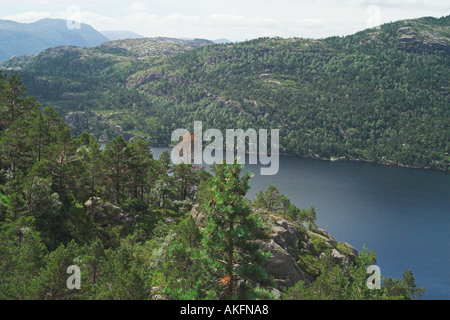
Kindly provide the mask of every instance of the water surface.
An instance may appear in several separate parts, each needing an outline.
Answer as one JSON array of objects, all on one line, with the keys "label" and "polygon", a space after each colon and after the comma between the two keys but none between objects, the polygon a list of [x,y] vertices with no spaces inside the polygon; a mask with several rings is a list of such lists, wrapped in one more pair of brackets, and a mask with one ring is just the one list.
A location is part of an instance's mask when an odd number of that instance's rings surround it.
[{"label": "water surface", "polygon": [[[327,230],[339,241],[348,242],[360,252],[364,245],[370,250],[374,250],[377,256],[377,263],[381,270],[382,275],[398,278],[408,269],[412,270],[419,285],[427,289],[422,299],[450,299],[450,174],[441,172],[385,166],[373,164],[349,162],[333,162],[281,156],[279,174],[272,176],[260,176],[259,165],[247,165],[246,169],[256,174],[251,181],[252,187],[247,196],[252,200],[259,190],[265,190],[272,183],[297,206],[305,209],[312,205],[316,208],[318,226]],[[161,153],[170,148],[151,148],[156,159]]]}]

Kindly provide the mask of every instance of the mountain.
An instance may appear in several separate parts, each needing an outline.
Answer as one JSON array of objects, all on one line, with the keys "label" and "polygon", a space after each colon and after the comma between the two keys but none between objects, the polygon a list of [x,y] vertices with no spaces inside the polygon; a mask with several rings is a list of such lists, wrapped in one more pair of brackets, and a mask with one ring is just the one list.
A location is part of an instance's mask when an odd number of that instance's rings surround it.
[{"label": "mountain", "polygon": [[214,43],[219,44],[224,44],[231,43],[233,42],[225,38],[221,38],[219,39],[213,40]]},{"label": "mountain", "polygon": [[68,28],[67,21],[58,19],[45,19],[32,23],[21,23],[5,20],[0,20],[0,62],[14,56],[26,54],[36,54],[50,47],[63,45],[84,46],[97,46],[108,39],[89,25],[85,24],[80,24],[80,29],[74,28],[75,29]]},{"label": "mountain", "polygon": [[131,31],[101,31],[101,35],[102,34],[107,38],[110,40],[133,39],[142,38],[144,38],[143,36],[138,34]]},{"label": "mountain", "polygon": [[20,74],[32,95],[43,105],[52,105],[70,123],[74,134],[84,130],[108,140],[115,134],[144,137],[154,145],[169,145],[172,131],[177,128],[192,129],[194,121],[203,121],[203,129],[253,128],[280,129],[280,145],[283,153],[305,157],[365,161],[413,167],[449,170],[450,90],[448,79],[450,60],[450,16],[439,18],[428,17],[385,24],[378,28],[368,29],[346,37],[333,37],[317,40],[297,38],[262,38],[234,44],[217,44],[204,40],[185,40],[162,38],[111,41],[94,48],[61,47],[49,49],[35,56],[29,56],[3,63],[0,68]]}]

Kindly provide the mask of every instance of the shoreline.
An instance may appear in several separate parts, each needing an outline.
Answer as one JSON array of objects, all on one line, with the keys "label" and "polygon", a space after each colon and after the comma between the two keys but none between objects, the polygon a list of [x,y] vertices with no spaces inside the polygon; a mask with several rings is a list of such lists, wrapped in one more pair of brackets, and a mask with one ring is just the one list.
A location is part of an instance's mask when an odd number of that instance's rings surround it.
[{"label": "shoreline", "polygon": [[356,158],[344,157],[338,157],[324,158],[317,156],[301,156],[293,154],[281,153],[280,155],[291,157],[296,157],[300,158],[317,160],[333,162],[351,162],[362,163],[375,164],[394,167],[423,170],[428,171],[436,171],[448,173],[450,172],[450,169],[445,169],[437,167],[433,167],[423,166],[425,167],[417,166],[407,165],[390,161],[381,162],[373,160],[368,160]]},{"label": "shoreline", "polygon": [[[358,158],[344,157],[338,157],[324,158],[317,155],[315,156],[302,156],[294,154],[288,153],[279,153],[283,156],[317,160],[333,162],[353,162],[360,163],[377,164],[386,166],[403,168],[414,169],[429,171],[435,171],[447,173],[450,173],[450,169],[438,168],[440,167],[417,166],[407,165],[390,161],[381,162],[373,160],[367,160]],[[150,144],[150,147],[167,148],[173,148],[175,145],[167,144]],[[101,144],[106,144],[110,142],[103,142],[102,140]],[[247,150],[245,154],[249,154]]]}]

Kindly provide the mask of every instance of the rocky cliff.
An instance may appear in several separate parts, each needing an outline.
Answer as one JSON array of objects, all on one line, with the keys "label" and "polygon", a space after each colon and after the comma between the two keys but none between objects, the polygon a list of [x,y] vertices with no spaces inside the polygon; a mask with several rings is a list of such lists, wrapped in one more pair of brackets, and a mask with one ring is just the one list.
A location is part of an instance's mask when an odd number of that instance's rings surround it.
[{"label": "rocky cliff", "polygon": [[[276,214],[263,211],[257,211],[268,227],[269,231],[269,238],[257,240],[261,243],[262,250],[271,252],[272,257],[266,261],[264,267],[267,272],[274,277],[278,290],[292,286],[297,282],[302,280],[307,284],[313,282],[318,275],[319,267],[319,261],[328,249],[339,264],[348,264],[356,259],[358,252],[355,248],[346,243],[338,242],[326,231],[322,229],[311,231],[297,225],[293,222]],[[204,226],[205,214],[197,210],[199,206],[194,206],[191,212],[191,216],[199,227]]]}]

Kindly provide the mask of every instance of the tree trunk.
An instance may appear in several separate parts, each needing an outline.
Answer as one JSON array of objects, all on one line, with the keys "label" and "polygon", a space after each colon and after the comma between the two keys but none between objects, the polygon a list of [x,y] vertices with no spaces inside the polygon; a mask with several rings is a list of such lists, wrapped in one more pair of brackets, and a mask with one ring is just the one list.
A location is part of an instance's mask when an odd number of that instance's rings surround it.
[{"label": "tree trunk", "polygon": [[229,245],[228,260],[227,265],[228,269],[228,273],[229,279],[227,292],[228,298],[232,298],[231,297],[233,293],[233,275],[233,260],[234,246],[234,242],[232,237],[233,225],[233,221],[230,221],[229,240]]}]

